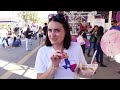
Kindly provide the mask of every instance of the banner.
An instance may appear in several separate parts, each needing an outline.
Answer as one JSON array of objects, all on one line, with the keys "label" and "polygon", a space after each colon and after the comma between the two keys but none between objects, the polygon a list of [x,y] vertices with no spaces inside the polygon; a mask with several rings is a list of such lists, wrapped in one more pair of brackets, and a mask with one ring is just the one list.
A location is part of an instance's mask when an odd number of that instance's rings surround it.
[{"label": "banner", "polygon": [[105,27],[105,19],[94,19],[94,25],[96,25]]}]

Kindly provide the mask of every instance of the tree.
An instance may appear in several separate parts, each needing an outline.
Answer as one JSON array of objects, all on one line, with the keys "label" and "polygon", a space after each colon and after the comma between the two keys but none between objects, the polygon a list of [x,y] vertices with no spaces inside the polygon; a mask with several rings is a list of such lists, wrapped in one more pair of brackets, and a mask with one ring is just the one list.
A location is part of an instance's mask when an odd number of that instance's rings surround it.
[{"label": "tree", "polygon": [[43,24],[48,22],[48,18],[42,18],[40,17],[39,23],[41,24],[39,25],[45,25]]},{"label": "tree", "polygon": [[27,24],[29,22],[27,21],[32,21],[38,23],[39,21],[38,12],[36,11],[22,11],[18,13],[18,16],[23,19]]}]

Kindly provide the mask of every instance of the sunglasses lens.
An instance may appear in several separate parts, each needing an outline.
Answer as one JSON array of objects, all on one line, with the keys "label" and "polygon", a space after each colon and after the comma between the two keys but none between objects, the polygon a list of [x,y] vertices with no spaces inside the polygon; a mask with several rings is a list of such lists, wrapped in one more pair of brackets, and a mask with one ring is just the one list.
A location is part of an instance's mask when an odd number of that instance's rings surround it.
[{"label": "sunglasses lens", "polygon": [[65,20],[64,15],[62,14],[59,14],[55,15],[49,16],[49,19],[56,18],[56,19]]}]

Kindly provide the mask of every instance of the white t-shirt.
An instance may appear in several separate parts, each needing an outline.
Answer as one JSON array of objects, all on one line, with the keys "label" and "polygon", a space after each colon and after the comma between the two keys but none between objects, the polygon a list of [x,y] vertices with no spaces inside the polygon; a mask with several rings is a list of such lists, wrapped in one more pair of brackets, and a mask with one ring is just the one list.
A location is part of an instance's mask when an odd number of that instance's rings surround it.
[{"label": "white t-shirt", "polygon": [[[84,57],[83,52],[80,45],[76,42],[71,42],[71,47],[70,45],[69,49],[63,51],[67,53],[68,57],[68,59],[64,60],[66,59],[61,60],[61,61],[59,65],[59,67],[55,74],[54,79],[74,79],[75,75],[74,69],[76,65],[76,67],[77,69],[79,64],[81,61],[81,63],[86,65],[87,63]],[[35,71],[38,73],[43,73],[45,72],[51,67],[52,63],[51,59],[50,58],[53,54],[55,51],[53,47],[52,46],[50,47],[45,46],[41,47],[38,51],[36,58],[35,67]]]}]

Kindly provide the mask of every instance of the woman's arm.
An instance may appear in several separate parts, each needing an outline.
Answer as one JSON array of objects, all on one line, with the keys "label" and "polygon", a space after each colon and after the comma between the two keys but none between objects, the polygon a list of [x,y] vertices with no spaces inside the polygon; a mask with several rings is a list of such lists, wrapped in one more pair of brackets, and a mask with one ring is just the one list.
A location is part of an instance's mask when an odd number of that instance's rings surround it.
[{"label": "woman's arm", "polygon": [[38,73],[37,75],[37,79],[50,79],[54,78],[54,75],[58,67],[56,67],[52,65],[45,73]]},{"label": "woman's arm", "polygon": [[86,33],[82,33],[84,34],[82,35],[85,42],[87,41],[87,37]]},{"label": "woman's arm", "polygon": [[96,30],[92,30],[94,31],[90,34],[93,35],[95,35],[93,34],[97,31]]},{"label": "woman's arm", "polygon": [[[45,64],[48,64],[46,62],[47,58],[45,58],[45,56],[46,55],[42,53],[44,52],[42,50],[45,50],[43,48],[45,47],[41,48],[43,49],[39,49],[37,56],[36,55],[35,69],[37,73],[37,79],[50,79],[54,78],[54,75],[59,66],[59,64],[63,57],[62,51],[60,50],[56,50],[50,58],[52,62],[51,68],[50,66],[47,70],[47,66],[49,66]],[[44,56],[42,56],[43,54],[44,55]]]}]

